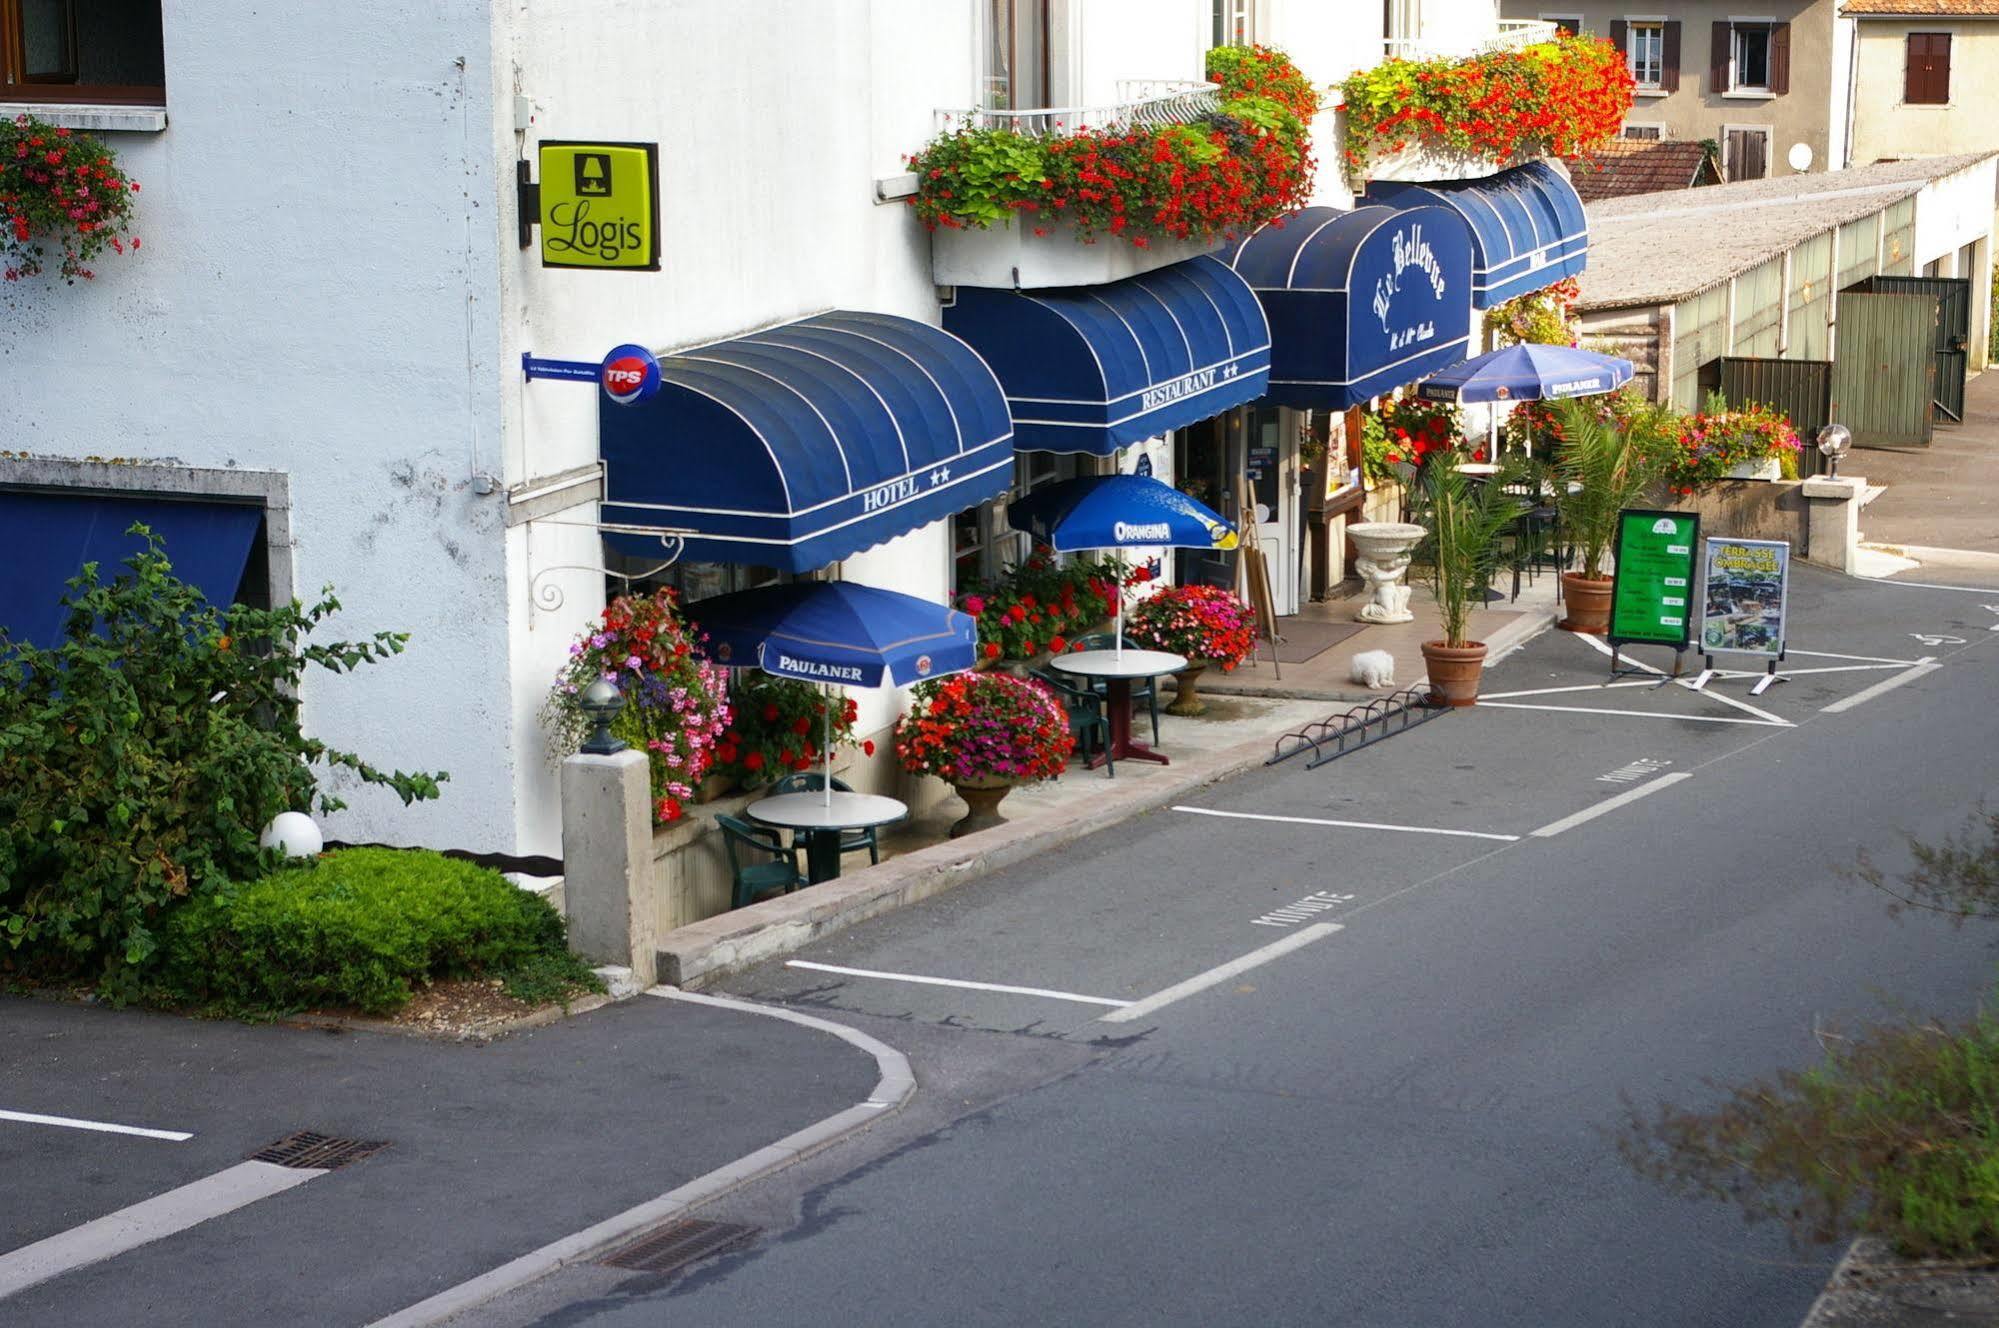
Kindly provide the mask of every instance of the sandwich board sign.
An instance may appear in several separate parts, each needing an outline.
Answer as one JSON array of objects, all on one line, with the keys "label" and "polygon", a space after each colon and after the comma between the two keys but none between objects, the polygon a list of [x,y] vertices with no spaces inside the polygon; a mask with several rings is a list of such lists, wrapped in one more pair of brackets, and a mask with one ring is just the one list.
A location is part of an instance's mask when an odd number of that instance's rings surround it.
[{"label": "sandwich board sign", "polygon": [[[1708,659],[1723,653],[1752,655],[1766,661],[1766,673],[1750,691],[1758,695],[1773,682],[1783,680],[1775,670],[1785,655],[1789,554],[1789,541],[1710,537],[1706,542],[1699,648]],[[1715,672],[1711,663],[1693,686],[1703,686]]]},{"label": "sandwich board sign", "polygon": [[1611,610],[1607,639],[1613,648],[1612,667],[1617,672],[1617,648],[1629,644],[1659,644],[1684,652],[1691,638],[1696,590],[1696,551],[1699,535],[1699,517],[1696,513],[1637,509],[1620,511],[1614,548],[1615,554]]}]

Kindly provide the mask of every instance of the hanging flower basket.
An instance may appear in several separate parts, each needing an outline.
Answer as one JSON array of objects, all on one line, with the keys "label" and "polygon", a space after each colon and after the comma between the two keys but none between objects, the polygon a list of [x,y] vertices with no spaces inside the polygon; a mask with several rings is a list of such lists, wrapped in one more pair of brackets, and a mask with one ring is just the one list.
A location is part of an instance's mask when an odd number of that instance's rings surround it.
[{"label": "hanging flower basket", "polygon": [[12,282],[41,273],[51,260],[67,284],[96,275],[90,265],[108,248],[120,254],[140,248],[140,238],[131,233],[133,198],[140,186],[121,173],[112,150],[94,137],[81,136],[23,114],[0,122],[0,276]]}]

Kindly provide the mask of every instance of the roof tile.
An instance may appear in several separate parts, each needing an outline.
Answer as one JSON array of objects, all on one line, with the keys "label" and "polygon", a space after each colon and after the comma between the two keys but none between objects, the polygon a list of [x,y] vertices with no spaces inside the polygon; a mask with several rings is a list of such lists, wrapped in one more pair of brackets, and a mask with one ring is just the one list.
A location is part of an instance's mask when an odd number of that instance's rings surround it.
[{"label": "roof tile", "polygon": [[1573,184],[1583,201],[1690,188],[1696,181],[1705,152],[1698,142],[1614,139],[1584,157],[1565,159]]}]

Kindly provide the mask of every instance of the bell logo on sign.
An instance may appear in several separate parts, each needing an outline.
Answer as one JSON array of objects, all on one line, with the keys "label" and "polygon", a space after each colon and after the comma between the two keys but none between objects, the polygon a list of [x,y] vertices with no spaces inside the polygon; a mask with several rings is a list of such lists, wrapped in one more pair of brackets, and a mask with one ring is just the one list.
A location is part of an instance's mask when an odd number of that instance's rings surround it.
[{"label": "bell logo on sign", "polygon": [[539,145],[540,184],[538,198],[541,262],[546,267],[640,270],[659,269],[657,146],[650,143],[591,143],[546,140]]}]

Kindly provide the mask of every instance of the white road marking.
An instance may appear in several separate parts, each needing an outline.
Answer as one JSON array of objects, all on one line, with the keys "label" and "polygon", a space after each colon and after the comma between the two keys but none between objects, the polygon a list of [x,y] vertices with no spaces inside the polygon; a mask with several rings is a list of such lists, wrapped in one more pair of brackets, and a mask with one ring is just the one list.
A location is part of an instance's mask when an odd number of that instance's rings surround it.
[{"label": "white road marking", "polygon": [[1999,588],[1986,588],[1924,583],[1907,582],[1894,580],[1879,580],[1874,584],[1984,594],[1999,594]]},{"label": "white road marking", "polygon": [[1627,655],[1622,655],[1601,639],[1594,635],[1583,633],[1573,633],[1580,639],[1607,657],[1620,658],[1622,663],[1634,668],[1659,676],[1665,675],[1663,670]]},{"label": "white road marking", "polygon": [[1238,958],[1155,993],[1139,1001],[1100,1017],[1099,1022],[1129,1022],[1146,1016],[1165,1006],[1231,979],[1245,972],[1344,929],[1339,923],[1316,923]]},{"label": "white road marking", "polygon": [[1660,685],[1660,679],[1644,679],[1562,686],[1502,692],[1480,692],[1480,703],[1493,699],[1585,692],[1624,688],[1642,688],[1657,689]]},{"label": "white road marking", "polygon": [[1787,648],[1786,655],[1819,658],[1828,658],[1891,665],[1910,665],[1924,661],[1918,660],[1895,659],[1794,649]]},{"label": "white road marking", "polygon": [[180,1142],[193,1138],[193,1133],[124,1125],[65,1117],[4,1110],[0,1110],[0,1120],[60,1127],[88,1131],[126,1135]]},{"label": "white road marking", "polygon": [[1482,707],[1606,715],[1629,718],[1741,724],[1764,727],[1794,727],[1786,721],[1773,722],[1761,719],[1698,715],[1572,706],[1540,705],[1514,702],[1489,701],[1482,696],[1477,704]]},{"label": "white road marking", "polygon": [[1251,924],[1286,928],[1308,920],[1316,914],[1352,902],[1356,895],[1319,891],[1304,897],[1292,903],[1252,919]]},{"label": "white road marking", "polygon": [[1656,758],[1642,757],[1596,778],[1596,782],[1605,782],[1629,784],[1674,764],[1671,760]]},{"label": "white road marking", "polygon": [[1820,708],[1822,713],[1839,713],[1856,707],[1882,694],[1940,669],[1941,665],[1934,662],[1925,662],[1891,676],[1861,691]]},{"label": "white road marking", "polygon": [[787,967],[882,980],[1040,997],[1114,1007],[1128,1006],[1133,1002],[1084,995],[1039,988],[869,970],[796,960],[787,962]]},{"label": "white road marking", "polygon": [[1515,835],[1437,828],[1354,821],[1240,812],[1176,805],[1172,810],[1198,815],[1269,822],[1313,825],[1340,828],[1368,829],[1393,832],[1495,840],[1506,842],[1518,841],[1519,836]]},{"label": "white road marking", "polygon": [[265,1162],[247,1161],[0,1256],[0,1300],[43,1282],[126,1252],[327,1174],[323,1169],[288,1168]]},{"label": "white road marking", "polygon": [[1533,837],[1552,837],[1609,812],[1692,777],[1692,773],[1683,771],[1667,774],[1532,831]]},{"label": "white road marking", "polygon": [[[1733,697],[1711,690],[1702,693],[1708,700],[1713,700],[1759,717],[1777,726],[1792,727],[1792,723],[1776,715]],[[1770,675],[1766,672],[1760,676],[1767,679]]]}]

